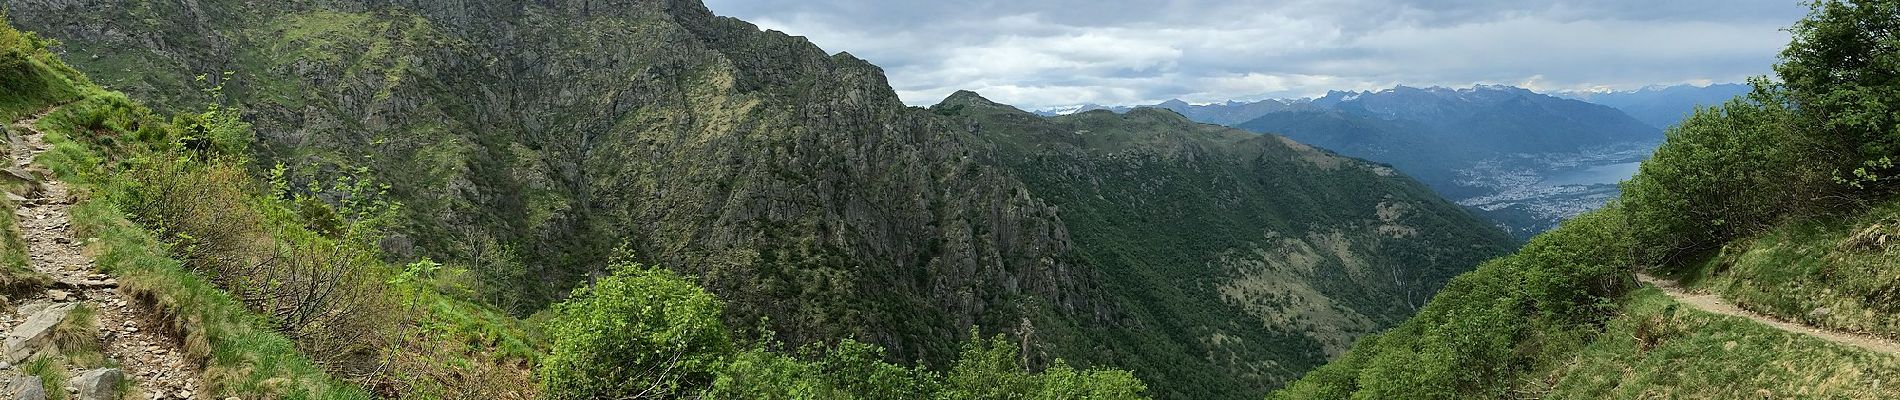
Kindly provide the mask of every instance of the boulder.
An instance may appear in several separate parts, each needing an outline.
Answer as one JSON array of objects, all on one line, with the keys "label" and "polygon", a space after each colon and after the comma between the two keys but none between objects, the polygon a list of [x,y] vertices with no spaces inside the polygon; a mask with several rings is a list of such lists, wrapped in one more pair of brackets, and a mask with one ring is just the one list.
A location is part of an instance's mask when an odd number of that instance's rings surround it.
[{"label": "boulder", "polygon": [[47,400],[48,396],[42,383],[37,377],[24,375],[17,372],[0,373],[0,399],[9,400]]},{"label": "boulder", "polygon": [[24,183],[35,183],[39,181],[39,179],[26,169],[15,167],[9,168],[0,169],[0,172],[4,172],[4,175],[0,175],[0,176]]},{"label": "boulder", "polygon": [[77,400],[117,400],[118,389],[124,378],[123,372],[116,368],[102,368],[83,372],[73,379],[73,387],[78,389]]},{"label": "boulder", "polygon": [[42,382],[31,377],[25,377],[9,385],[10,400],[46,400],[49,398]]},{"label": "boulder", "polygon": [[76,307],[76,303],[63,303],[37,309],[23,322],[7,333],[5,340],[6,362],[17,363],[22,361],[50,343],[53,328],[65,319],[70,312]]}]

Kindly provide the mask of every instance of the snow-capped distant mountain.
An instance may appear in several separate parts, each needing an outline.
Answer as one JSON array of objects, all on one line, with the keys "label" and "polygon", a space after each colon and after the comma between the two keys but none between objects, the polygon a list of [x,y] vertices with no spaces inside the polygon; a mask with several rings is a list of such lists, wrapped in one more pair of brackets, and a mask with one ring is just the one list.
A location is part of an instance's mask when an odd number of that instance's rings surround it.
[{"label": "snow-capped distant mountain", "polygon": [[1665,86],[1653,85],[1638,90],[1597,92],[1587,91],[1555,92],[1556,96],[1587,101],[1616,108],[1652,126],[1662,129],[1675,125],[1699,107],[1715,106],[1734,98],[1748,93],[1752,88],[1746,84],[1731,83],[1704,86],[1684,85]]}]

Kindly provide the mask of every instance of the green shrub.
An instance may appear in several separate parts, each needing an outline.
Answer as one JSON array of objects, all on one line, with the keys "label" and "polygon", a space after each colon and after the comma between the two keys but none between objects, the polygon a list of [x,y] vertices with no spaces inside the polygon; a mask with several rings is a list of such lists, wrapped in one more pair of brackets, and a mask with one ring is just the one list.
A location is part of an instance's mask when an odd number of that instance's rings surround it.
[{"label": "green shrub", "polygon": [[1891,194],[1900,187],[1900,170],[1893,165],[1892,156],[1900,153],[1900,78],[1900,59],[1895,53],[1900,47],[1900,2],[1889,0],[1813,1],[1811,13],[1791,28],[1795,40],[1781,53],[1781,62],[1775,69],[1791,95],[1791,103],[1799,109],[1806,140],[1789,144],[1806,147],[1812,157],[1803,163],[1828,166],[1833,178],[1857,190],[1859,196]]},{"label": "green shrub", "polygon": [[1720,107],[1700,110],[1667,132],[1668,142],[1643,164],[1638,175],[1623,185],[1627,214],[1636,239],[1645,244],[1641,260],[1651,265],[1668,265],[1714,248],[1730,239],[1763,229],[1789,210],[1790,205],[1799,199],[1790,187],[1812,187],[1818,180],[1816,174],[1793,167],[1802,156],[1789,144],[1797,141],[1793,113],[1777,99],[1785,94],[1763,83],[1751,98],[1733,100]]},{"label": "green shrub", "polygon": [[945,399],[1140,399],[1147,387],[1127,371],[1108,369],[1075,370],[1059,359],[1041,373],[1033,373],[1029,371],[1018,351],[1018,345],[1000,335],[987,340],[975,336],[973,331],[972,339],[964,344],[958,359],[946,377],[946,389],[936,398]]},{"label": "green shrub", "polygon": [[553,307],[546,333],[554,340],[539,372],[544,397],[551,399],[675,398],[710,384],[722,359],[732,351],[731,342],[720,319],[723,304],[704,289],[672,272],[635,265],[619,265],[612,275],[575,291],[568,300]]},{"label": "green shrub", "polygon": [[886,352],[880,347],[844,338],[834,347],[808,345],[801,349],[799,357],[773,352],[761,347],[739,353],[723,365],[713,385],[702,396],[711,399],[919,399],[930,398],[940,385],[937,375],[923,368],[908,368],[883,361]]}]

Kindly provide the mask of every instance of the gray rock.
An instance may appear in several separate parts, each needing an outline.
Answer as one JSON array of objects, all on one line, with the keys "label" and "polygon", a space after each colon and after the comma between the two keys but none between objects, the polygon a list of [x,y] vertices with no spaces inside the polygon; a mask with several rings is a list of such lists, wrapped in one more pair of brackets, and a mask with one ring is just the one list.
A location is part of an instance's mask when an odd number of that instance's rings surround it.
[{"label": "gray rock", "polygon": [[53,327],[63,321],[77,304],[71,303],[63,303],[39,309],[5,336],[6,362],[17,363],[22,361],[49,343]]},{"label": "gray rock", "polygon": [[15,168],[10,168],[0,169],[0,172],[4,172],[6,177],[22,182],[31,183],[39,180],[24,168]]},{"label": "gray rock", "polygon": [[1820,307],[1810,311],[1808,314],[1809,320],[1819,320],[1831,315],[1831,309],[1827,307]]},{"label": "gray rock", "polygon": [[116,368],[102,368],[83,372],[73,379],[73,384],[78,390],[78,400],[115,400],[118,394],[118,389],[124,378],[123,372]]},{"label": "gray rock", "polygon": [[38,379],[34,379],[30,377],[26,377],[17,381],[8,387],[12,395],[11,399],[16,400],[46,400],[49,398],[42,383]]}]

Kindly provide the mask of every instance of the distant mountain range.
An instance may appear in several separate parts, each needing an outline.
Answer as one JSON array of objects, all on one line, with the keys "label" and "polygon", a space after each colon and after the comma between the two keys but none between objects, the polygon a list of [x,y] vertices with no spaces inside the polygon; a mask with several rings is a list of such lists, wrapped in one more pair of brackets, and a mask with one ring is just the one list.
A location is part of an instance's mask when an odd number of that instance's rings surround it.
[{"label": "distant mountain range", "polygon": [[1747,85],[1721,84],[1708,86],[1660,86],[1620,92],[1558,92],[1546,94],[1512,86],[1479,85],[1463,89],[1401,86],[1377,91],[1332,91],[1321,97],[1196,104],[1175,100],[1144,106],[1085,105],[1041,110],[1036,113],[1051,116],[1102,110],[1124,113],[1141,108],[1169,109],[1198,122],[1231,126],[1251,131],[1284,135],[1297,141],[1350,156],[1393,165],[1455,201],[1475,209],[1525,239],[1569,217],[1597,207],[1617,193],[1616,183],[1634,172],[1633,166],[1662,140],[1661,132],[1700,106],[1717,104],[1747,92]]},{"label": "distant mountain range", "polygon": [[1037,110],[1033,113],[1044,116],[1052,116],[1065,115],[1097,110],[1106,110],[1118,113],[1125,113],[1133,109],[1142,107],[1168,109],[1187,117],[1196,122],[1231,126],[1254,119],[1269,113],[1303,108],[1311,99],[1273,99],[1245,102],[1241,101],[1196,105],[1177,99],[1152,105],[1136,106],[1108,106],[1093,104]]},{"label": "distant mountain range", "polygon": [[1703,86],[1684,85],[1666,86],[1652,86],[1636,90],[1601,92],[1575,91],[1553,92],[1554,96],[1586,101],[1616,108],[1645,123],[1660,129],[1665,129],[1677,123],[1691,113],[1696,107],[1717,105],[1750,91],[1750,85],[1735,83]]},{"label": "distant mountain range", "polygon": [[[1698,106],[1716,105],[1749,92],[1749,86],[1741,83],[1725,83],[1704,86],[1688,85],[1656,85],[1633,90],[1615,91],[1576,91],[1572,90],[1541,92],[1552,97],[1579,100],[1615,108],[1646,124],[1659,129],[1665,129],[1683,119]],[[1193,104],[1177,99],[1149,105],[1123,105],[1115,106],[1092,104],[1046,108],[1032,111],[1037,115],[1050,116],[1064,115],[1096,110],[1105,110],[1121,113],[1140,107],[1162,108],[1175,111],[1197,122],[1233,126],[1262,117],[1269,113],[1320,108],[1311,106],[1313,102],[1334,95],[1355,93],[1335,91],[1322,98],[1272,99],[1252,101],[1230,101],[1206,104]],[[1480,85],[1473,88],[1486,88],[1528,90],[1510,86]]]}]

